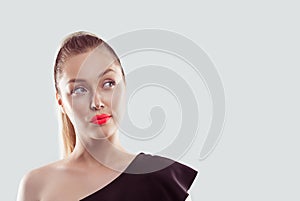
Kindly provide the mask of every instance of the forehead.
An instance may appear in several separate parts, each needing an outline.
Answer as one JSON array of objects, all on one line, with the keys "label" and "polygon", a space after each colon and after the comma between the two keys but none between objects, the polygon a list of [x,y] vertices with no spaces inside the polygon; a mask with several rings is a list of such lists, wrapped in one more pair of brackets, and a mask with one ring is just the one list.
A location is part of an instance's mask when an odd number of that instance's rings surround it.
[{"label": "forehead", "polygon": [[[63,67],[63,70],[62,79],[97,79],[99,75],[109,68],[114,70],[116,74],[121,74],[121,69],[118,63],[116,58],[109,52],[105,50],[98,48],[97,49],[84,53],[73,56],[66,61]],[[112,71],[110,71],[110,73],[115,73]]]}]

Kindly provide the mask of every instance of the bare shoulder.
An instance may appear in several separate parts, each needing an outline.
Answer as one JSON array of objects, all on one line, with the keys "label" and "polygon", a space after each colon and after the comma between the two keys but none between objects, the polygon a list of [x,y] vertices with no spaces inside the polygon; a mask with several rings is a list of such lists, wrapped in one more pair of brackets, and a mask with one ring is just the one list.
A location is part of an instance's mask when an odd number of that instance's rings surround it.
[{"label": "bare shoulder", "polygon": [[40,200],[41,195],[47,181],[49,181],[49,177],[50,177],[57,172],[57,168],[62,162],[62,160],[60,160],[32,170],[26,173],[22,178],[19,184],[19,187],[18,192],[17,201],[25,201]]}]

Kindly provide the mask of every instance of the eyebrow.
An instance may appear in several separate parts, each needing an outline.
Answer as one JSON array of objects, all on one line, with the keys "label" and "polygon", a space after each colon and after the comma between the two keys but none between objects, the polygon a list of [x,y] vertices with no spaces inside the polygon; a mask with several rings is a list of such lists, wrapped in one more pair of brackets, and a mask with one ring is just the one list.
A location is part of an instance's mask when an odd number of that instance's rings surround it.
[{"label": "eyebrow", "polygon": [[112,72],[110,71],[115,72],[115,70],[111,68],[109,68],[107,69],[98,76],[98,78],[102,77],[109,72]]},{"label": "eyebrow", "polygon": [[[111,68],[109,68],[107,69],[98,76],[98,78],[102,77],[109,72],[114,72],[116,71]],[[85,82],[87,81],[83,79],[79,79],[73,78],[74,79],[70,79],[67,83],[67,84],[77,82]]]}]

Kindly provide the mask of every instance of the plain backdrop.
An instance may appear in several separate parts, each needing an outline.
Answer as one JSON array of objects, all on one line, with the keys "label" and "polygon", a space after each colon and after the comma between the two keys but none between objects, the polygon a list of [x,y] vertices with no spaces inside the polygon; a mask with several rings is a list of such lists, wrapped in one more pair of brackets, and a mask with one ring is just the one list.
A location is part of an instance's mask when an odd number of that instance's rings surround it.
[{"label": "plain backdrop", "polygon": [[[57,49],[62,38],[73,31],[84,30],[95,33],[106,40],[130,31],[148,28],[164,29],[178,33],[192,40],[206,52],[215,64],[223,83],[226,97],[226,121],[221,138],[215,149],[209,157],[202,161],[194,162],[188,156],[181,161],[194,166],[200,171],[192,189],[192,200],[218,201],[223,200],[299,200],[300,170],[299,122],[300,118],[299,71],[300,36],[299,21],[299,2],[290,0],[282,1],[259,0],[247,1],[219,1],[210,1],[88,1],[8,1],[0,3],[1,38],[0,36],[1,66],[1,102],[0,106],[1,116],[1,169],[0,174],[1,200],[15,200],[19,183],[23,175],[30,170],[59,159],[58,128],[55,105],[52,66]],[[142,126],[148,125],[147,115],[136,118],[131,111],[132,117],[141,120],[135,124]],[[124,140],[124,146],[136,151],[141,148]],[[209,110],[203,110],[209,116]],[[136,104],[142,108],[144,104]],[[155,149],[149,147],[149,151]]]}]

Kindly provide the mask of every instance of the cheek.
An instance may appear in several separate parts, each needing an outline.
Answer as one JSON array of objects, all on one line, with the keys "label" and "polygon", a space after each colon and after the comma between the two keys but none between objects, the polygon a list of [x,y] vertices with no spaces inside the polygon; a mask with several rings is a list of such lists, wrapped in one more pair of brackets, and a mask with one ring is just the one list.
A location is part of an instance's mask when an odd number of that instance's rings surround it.
[{"label": "cheek", "polygon": [[114,113],[121,118],[123,115],[125,111],[126,105],[126,93],[124,85],[118,85],[114,91],[111,98],[111,105],[113,112]]},{"label": "cheek", "polygon": [[83,117],[89,112],[88,110],[89,98],[88,96],[84,96],[76,97],[69,96],[68,98],[67,105],[68,111],[67,113],[70,119],[74,120],[73,121],[78,119],[78,120]]}]

